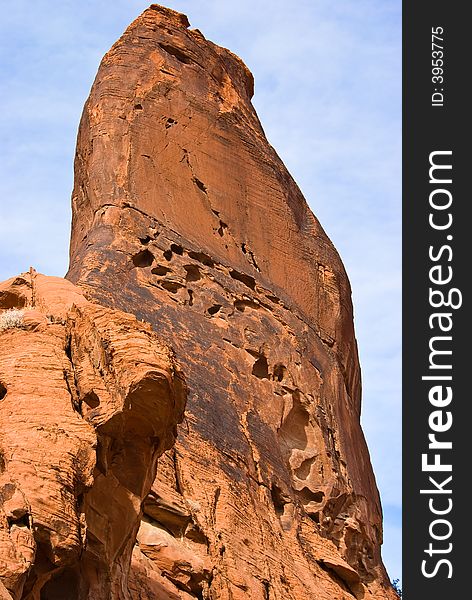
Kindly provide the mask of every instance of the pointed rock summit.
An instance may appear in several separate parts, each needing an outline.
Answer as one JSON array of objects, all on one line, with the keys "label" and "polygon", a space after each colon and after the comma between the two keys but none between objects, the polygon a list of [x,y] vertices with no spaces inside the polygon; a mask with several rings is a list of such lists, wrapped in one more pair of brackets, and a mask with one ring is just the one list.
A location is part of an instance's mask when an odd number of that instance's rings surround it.
[{"label": "pointed rock summit", "polygon": [[[378,493],[360,423],[361,386],[349,282],[338,254],[273,148],[269,145],[251,102],[254,78],[239,57],[205,39],[200,31],[191,29],[186,16],[154,4],[132,23],[103,59],[81,118],[76,154],[72,233],[66,300],[40,294],[49,279],[35,274],[8,281],[0,286],[0,320],[14,309],[22,313],[22,324],[0,330],[0,413],[3,423],[0,438],[5,463],[0,494],[6,507],[1,520],[0,579],[12,598],[87,600],[307,600],[396,599],[381,561],[382,517]],[[28,364],[5,358],[12,349],[35,349]],[[31,393],[14,386],[23,380],[31,383]],[[14,452],[16,430],[23,446]]]}]

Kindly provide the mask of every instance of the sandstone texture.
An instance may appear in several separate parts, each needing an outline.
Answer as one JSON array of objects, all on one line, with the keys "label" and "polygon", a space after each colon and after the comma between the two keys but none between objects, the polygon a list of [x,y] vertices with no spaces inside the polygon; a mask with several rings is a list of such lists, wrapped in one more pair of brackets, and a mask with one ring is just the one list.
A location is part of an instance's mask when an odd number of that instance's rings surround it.
[{"label": "sandstone texture", "polygon": [[[160,342],[149,325],[138,322],[134,316],[88,302],[79,289],[66,280],[29,272],[0,284],[0,581],[0,598],[28,599],[119,598],[128,578],[129,564],[142,514],[142,503],[155,477],[157,457],[174,444],[177,422],[182,420],[186,396],[185,384],[171,350]],[[20,310],[16,326],[5,326],[12,309]]]},{"label": "sandstone texture", "polygon": [[69,282],[30,273],[1,284],[0,307],[23,309],[24,327],[0,331],[1,438],[3,453],[0,580],[14,599],[241,600],[384,600],[396,598],[381,561],[382,515],[377,489],[360,423],[361,384],[349,283],[341,259],[266,137],[251,102],[254,84],[251,73],[237,56],[209,41],[179,13],[153,4],[129,28],[103,59],[82,116],[76,152]]}]

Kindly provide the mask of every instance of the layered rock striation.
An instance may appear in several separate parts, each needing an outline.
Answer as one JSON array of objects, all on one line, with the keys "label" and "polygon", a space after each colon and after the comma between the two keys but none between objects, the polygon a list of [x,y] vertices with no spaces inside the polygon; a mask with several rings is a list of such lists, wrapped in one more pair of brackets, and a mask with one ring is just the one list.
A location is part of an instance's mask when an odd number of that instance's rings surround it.
[{"label": "layered rock striation", "polygon": [[[74,301],[63,301],[59,321],[43,322],[38,331],[8,331],[0,334],[24,349],[27,336],[38,355],[55,355],[50,367],[55,385],[44,382],[44,360],[28,359],[23,368],[0,355],[0,380],[8,391],[0,406],[13,419],[13,376],[37,382],[43,373],[44,394],[35,392],[36,417],[27,421],[20,411],[0,439],[6,449],[14,448],[16,432],[32,440],[31,456],[17,465],[12,457],[4,473],[5,481],[30,481],[32,487],[21,493],[30,508],[22,514],[22,542],[18,543],[7,499],[3,529],[11,557],[0,577],[14,598],[56,598],[58,577],[69,598],[268,600],[395,598],[381,561],[382,517],[378,493],[360,423],[361,386],[349,282],[338,254],[266,137],[251,103],[253,77],[239,57],[209,41],[180,14],[153,4],[129,28],[103,59],[82,116],[76,153],[70,267],[65,284]],[[66,458],[37,452],[43,442],[40,420],[51,410],[69,447]],[[189,387],[185,415],[173,447],[175,423],[181,419],[186,387],[171,352],[158,344],[156,335],[172,347]],[[12,280],[3,286],[4,307],[37,305],[12,299],[13,289],[29,286]],[[57,531],[51,525],[59,508],[71,518],[58,517]],[[25,410],[31,410],[33,396],[23,398]]]},{"label": "layered rock striation", "polygon": [[177,422],[182,420],[187,388],[171,350],[160,342],[148,324],[138,322],[134,316],[87,301],[79,289],[66,280],[41,275],[31,271],[0,284],[0,580],[13,599],[120,598],[128,583],[129,564],[142,514],[142,504],[155,478],[157,457],[174,444]]}]

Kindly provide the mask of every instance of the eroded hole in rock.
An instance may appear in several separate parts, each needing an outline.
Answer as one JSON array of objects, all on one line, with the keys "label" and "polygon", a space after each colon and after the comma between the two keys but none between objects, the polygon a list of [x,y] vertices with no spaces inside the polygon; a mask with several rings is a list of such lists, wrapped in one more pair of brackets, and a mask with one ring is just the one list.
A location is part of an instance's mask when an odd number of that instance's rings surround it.
[{"label": "eroded hole in rock", "polygon": [[187,529],[185,533],[185,537],[197,543],[208,547],[209,541],[207,537],[203,532],[198,526],[198,525],[192,522]]},{"label": "eroded hole in rock", "polygon": [[325,495],[324,492],[320,491],[313,492],[313,491],[306,487],[304,487],[301,491],[297,492],[301,500],[305,505],[311,502],[320,503],[323,501]]},{"label": "eroded hole in rock", "polygon": [[143,110],[143,108],[142,104],[138,103],[134,105],[134,109],[137,110]]},{"label": "eroded hole in rock", "polygon": [[293,404],[288,414],[284,420],[279,430],[279,434],[285,448],[287,460],[295,447],[296,449],[305,450],[308,444],[308,440],[306,432],[309,422],[309,415],[307,411],[300,401],[300,395],[298,391],[291,392]]},{"label": "eroded hole in rock", "polygon": [[3,400],[7,393],[7,389],[5,385],[1,382],[0,383],[0,400]]},{"label": "eroded hole in rock", "polygon": [[154,260],[154,255],[148,250],[146,249],[139,252],[132,257],[133,264],[137,267],[141,268],[150,267]]},{"label": "eroded hole in rock", "polygon": [[241,273],[235,270],[231,270],[230,275],[232,278],[241,282],[250,288],[250,289],[254,290],[255,288],[256,283],[254,278],[250,276],[243,273]]},{"label": "eroded hole in rock", "polygon": [[92,409],[96,408],[99,406],[100,402],[98,395],[92,390],[86,394],[85,395],[82,400],[88,406]]},{"label": "eroded hole in rock", "polygon": [[212,316],[216,314],[221,310],[222,306],[221,304],[216,304],[207,309],[207,312]]},{"label": "eroded hole in rock", "polygon": [[174,294],[178,292],[178,290],[185,286],[177,282],[171,281],[161,281],[161,286],[166,290]]},{"label": "eroded hole in rock", "polygon": [[198,188],[204,193],[207,194],[207,189],[205,185],[202,181],[195,177],[193,177],[193,181]]},{"label": "eroded hole in rock", "polygon": [[183,267],[186,271],[186,280],[188,283],[191,282],[195,282],[201,279],[201,274],[199,268],[195,265],[187,265]]},{"label": "eroded hole in rock", "polygon": [[[29,571],[27,578],[22,591],[21,599],[32,598],[49,599],[49,596],[43,596],[39,590],[42,584],[41,579],[44,575],[44,573],[54,570],[54,566],[50,559],[51,555],[50,543],[44,543],[40,541],[37,541],[37,545],[34,563]],[[73,596],[71,600],[77,600]]]},{"label": "eroded hole in rock", "polygon": [[192,252],[192,251],[188,253],[189,257],[201,263],[206,266],[210,267],[214,267],[214,261],[207,254],[200,252]]},{"label": "eroded hole in rock", "polygon": [[168,118],[166,121],[165,126],[166,129],[168,129],[177,124],[177,121],[172,118]]},{"label": "eroded hole in rock", "polygon": [[149,244],[152,239],[152,237],[148,235],[147,236],[140,238],[139,239],[140,243],[144,245],[145,245]]},{"label": "eroded hole in rock", "polygon": [[270,600],[270,585],[268,581],[263,581],[264,596],[264,600]]},{"label": "eroded hole in rock", "polygon": [[40,595],[40,600],[69,600],[77,600],[80,596],[80,577],[78,569],[73,567],[62,569],[48,581],[41,590]]},{"label": "eroded hole in rock", "polygon": [[252,374],[257,377],[261,379],[269,379],[269,368],[267,359],[264,355],[260,355],[254,363],[252,370]]},{"label": "eroded hole in rock", "polygon": [[286,371],[286,367],[282,364],[278,363],[274,366],[273,371],[273,379],[279,382],[282,382],[285,376]]},{"label": "eroded hole in rock", "polygon": [[320,523],[320,515],[319,511],[311,513],[307,516],[317,524],[319,525]]},{"label": "eroded hole in rock", "polygon": [[163,254],[164,258],[168,261],[170,261],[172,258],[173,252],[169,249],[163,252]]},{"label": "eroded hole in rock", "polygon": [[184,64],[189,64],[192,62],[189,56],[188,56],[180,49],[170,45],[169,44],[159,43],[159,45],[164,51],[173,56],[180,62]]},{"label": "eroded hole in rock", "polygon": [[220,219],[219,224],[218,233],[222,238],[225,234],[225,229],[229,228],[228,227],[228,225],[222,221]]},{"label": "eroded hole in rock", "polygon": [[29,529],[31,525],[30,522],[30,517],[28,513],[26,513],[18,517],[7,517],[7,521],[10,528],[14,525],[18,527],[27,528]]},{"label": "eroded hole in rock", "polygon": [[309,477],[311,470],[311,468],[316,458],[312,457],[304,460],[300,465],[294,472],[296,477],[303,480],[307,479]]},{"label": "eroded hole in rock", "polygon": [[285,504],[287,503],[282,492],[281,488],[274,484],[272,484],[271,491],[271,496],[273,505],[276,513],[279,517],[283,515],[284,511]]},{"label": "eroded hole in rock", "polygon": [[159,266],[153,268],[151,271],[152,274],[159,276],[164,276],[168,274],[168,273],[172,271],[171,269],[161,265],[157,265]]},{"label": "eroded hole in rock", "polygon": [[193,306],[193,301],[194,303],[193,296],[193,291],[190,289],[187,290],[189,298],[188,301],[189,306]]},{"label": "eroded hole in rock", "polygon": [[253,301],[249,300],[237,300],[234,302],[234,306],[238,311],[243,312],[246,308],[250,308],[256,310],[260,309],[260,305]]},{"label": "eroded hole in rock", "polygon": [[170,247],[171,252],[176,254],[179,255],[183,255],[183,247],[180,245],[172,243]]}]

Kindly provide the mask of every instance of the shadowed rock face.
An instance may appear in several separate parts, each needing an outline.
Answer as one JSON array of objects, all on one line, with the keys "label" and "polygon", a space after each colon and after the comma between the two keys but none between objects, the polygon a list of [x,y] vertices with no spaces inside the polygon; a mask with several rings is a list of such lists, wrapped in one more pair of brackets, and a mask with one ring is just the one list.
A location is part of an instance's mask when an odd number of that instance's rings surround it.
[{"label": "shadowed rock face", "polygon": [[[379,498],[359,420],[361,388],[349,283],[339,257],[299,190],[266,138],[251,103],[254,79],[239,57],[207,40],[198,30],[191,30],[185,16],[154,4],[138,18],[104,57],[81,120],[76,157],[70,270],[67,277],[101,303],[136,314],[172,343],[190,385],[186,415],[175,448],[161,461],[162,468],[144,508],[146,516],[132,562],[143,598],[156,597],[142,590],[162,573],[173,585],[176,597],[219,598],[308,598],[391,597],[380,557],[382,531]],[[188,554],[204,562],[193,566]]]}]

